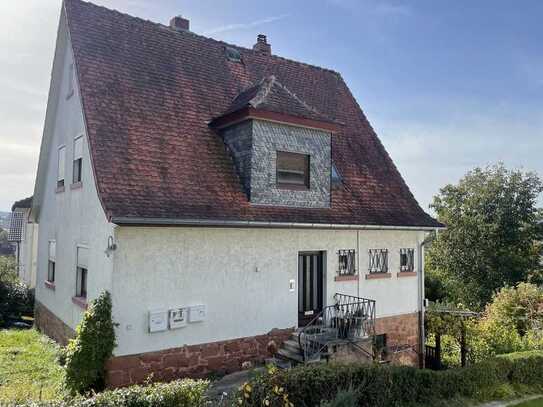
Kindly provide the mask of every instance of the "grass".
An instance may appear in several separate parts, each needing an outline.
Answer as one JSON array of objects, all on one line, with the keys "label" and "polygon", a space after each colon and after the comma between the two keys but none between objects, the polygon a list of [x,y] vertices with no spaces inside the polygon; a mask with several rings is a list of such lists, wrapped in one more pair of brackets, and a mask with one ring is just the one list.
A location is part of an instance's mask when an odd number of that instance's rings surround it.
[{"label": "grass", "polygon": [[12,402],[31,400],[55,400],[61,398],[63,394],[63,384],[64,370],[56,361],[59,346],[35,330],[11,330],[0,330],[0,402]]},{"label": "grass", "polygon": [[532,400],[519,404],[515,405],[515,407],[543,407],[543,398],[537,398],[539,399]]}]

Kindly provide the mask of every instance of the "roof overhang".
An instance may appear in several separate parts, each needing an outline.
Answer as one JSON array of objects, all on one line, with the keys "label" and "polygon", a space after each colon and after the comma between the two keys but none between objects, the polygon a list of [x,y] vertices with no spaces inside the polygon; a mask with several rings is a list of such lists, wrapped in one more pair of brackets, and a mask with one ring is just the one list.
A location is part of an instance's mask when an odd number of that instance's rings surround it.
[{"label": "roof overhang", "polygon": [[122,217],[112,217],[111,222],[119,226],[137,226],[156,227],[160,226],[213,227],[254,228],[300,229],[325,229],[348,230],[392,230],[415,231],[434,231],[438,229],[445,229],[445,227],[431,226],[373,225],[341,224],[308,223],[286,222],[254,221],[245,221],[210,219],[187,219],[165,218]]},{"label": "roof overhang", "polygon": [[284,124],[298,127],[302,127],[326,131],[332,133],[336,133],[340,131],[340,125],[336,123],[311,119],[303,117],[254,108],[248,106],[241,109],[231,112],[225,114],[213,119],[209,124],[212,127],[219,130],[247,120],[254,119]]}]

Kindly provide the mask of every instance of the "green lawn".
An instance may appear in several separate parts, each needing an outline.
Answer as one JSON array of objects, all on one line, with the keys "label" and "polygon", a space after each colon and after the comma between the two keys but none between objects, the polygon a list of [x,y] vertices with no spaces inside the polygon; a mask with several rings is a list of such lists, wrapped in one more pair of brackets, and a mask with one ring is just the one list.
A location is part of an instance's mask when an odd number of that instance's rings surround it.
[{"label": "green lawn", "polygon": [[0,330],[0,403],[27,400],[52,400],[62,397],[63,369],[56,361],[58,346],[35,330],[15,330]]},{"label": "green lawn", "polygon": [[541,399],[537,399],[529,401],[516,405],[514,406],[517,407],[543,407],[543,398],[539,398]]}]

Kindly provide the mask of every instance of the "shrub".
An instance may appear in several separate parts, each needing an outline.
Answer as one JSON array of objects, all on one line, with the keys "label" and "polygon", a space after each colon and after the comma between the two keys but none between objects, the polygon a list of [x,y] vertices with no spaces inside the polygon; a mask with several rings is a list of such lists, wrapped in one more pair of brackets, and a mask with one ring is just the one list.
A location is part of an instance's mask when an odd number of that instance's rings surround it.
[{"label": "shrub", "polygon": [[[265,405],[272,407],[282,407],[286,405],[282,399],[268,397],[274,392],[274,388],[281,388],[294,406],[317,406],[327,400],[334,400],[338,393],[352,389],[358,397],[358,406],[365,407],[428,405],[434,403],[459,399],[485,400],[513,395],[515,388],[522,388],[523,392],[543,390],[543,352],[525,352],[497,357],[463,369],[457,368],[444,371],[435,371],[404,367],[352,364],[343,365],[337,364],[302,366],[286,371],[269,371],[249,382],[250,391],[241,391],[240,396],[240,404],[246,407],[253,407]],[[264,403],[267,398],[269,404]]]},{"label": "shrub", "polygon": [[332,401],[326,402],[321,403],[321,407],[358,407],[358,398],[356,392],[352,389],[347,390],[340,390]]},{"label": "shrub", "polygon": [[110,390],[97,394],[90,398],[77,397],[72,400],[61,402],[49,402],[45,403],[35,402],[30,402],[19,407],[137,407],[203,407],[206,401],[205,394],[209,384],[207,381],[185,379],[166,383],[160,383],[144,386],[137,385],[121,389]]},{"label": "shrub", "polygon": [[33,314],[34,298],[32,291],[23,283],[18,279],[15,262],[12,258],[0,256],[0,327],[7,326],[11,321],[20,319],[22,315],[27,315],[31,316]]},{"label": "shrub", "polygon": [[110,294],[106,291],[91,303],[76,331],[76,337],[69,342],[66,351],[66,386],[73,393],[83,393],[91,390],[100,390],[104,388],[105,380],[105,372],[104,367],[105,363],[112,355],[113,350],[116,345],[115,340],[114,324],[112,320],[112,306]]}]

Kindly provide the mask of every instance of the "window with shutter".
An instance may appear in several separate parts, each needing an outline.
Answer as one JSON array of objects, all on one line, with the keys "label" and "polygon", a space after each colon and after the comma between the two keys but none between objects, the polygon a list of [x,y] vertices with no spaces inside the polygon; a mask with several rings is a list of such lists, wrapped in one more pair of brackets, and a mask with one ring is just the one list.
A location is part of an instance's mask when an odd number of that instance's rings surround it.
[{"label": "window with shutter", "polygon": [[277,184],[280,188],[293,189],[309,189],[309,165],[310,159],[309,155],[287,152],[277,151],[276,173]]},{"label": "window with shutter", "polygon": [[88,264],[88,249],[84,247],[77,247],[77,258],[76,281],[76,297],[87,298],[87,286]]},{"label": "window with shutter", "polygon": [[78,136],[74,141],[74,146],[73,169],[73,182],[74,184],[82,181],[82,167],[83,145],[83,136]]},{"label": "window with shutter", "polygon": [[61,146],[58,150],[58,157],[57,178],[57,188],[63,188],[65,184],[65,162],[66,148],[65,146]]}]

